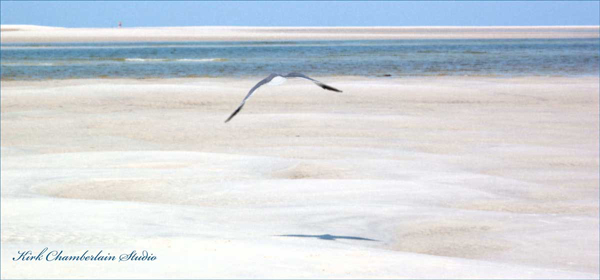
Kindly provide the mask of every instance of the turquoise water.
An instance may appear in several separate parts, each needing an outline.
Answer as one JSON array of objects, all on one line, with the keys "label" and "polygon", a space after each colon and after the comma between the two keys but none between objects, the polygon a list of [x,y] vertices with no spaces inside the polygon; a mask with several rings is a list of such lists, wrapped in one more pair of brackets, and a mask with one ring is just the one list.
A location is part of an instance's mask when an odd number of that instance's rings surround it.
[{"label": "turquoise water", "polygon": [[271,73],[303,72],[309,75],[406,76],[511,76],[528,75],[551,76],[594,76],[599,74],[599,61],[600,45],[598,39],[540,39],[480,40],[403,40],[369,41],[296,41],[274,42],[158,42],[118,43],[64,43],[42,44],[1,44],[1,79],[9,80],[115,77],[143,78],[196,77],[232,77],[265,76]]}]

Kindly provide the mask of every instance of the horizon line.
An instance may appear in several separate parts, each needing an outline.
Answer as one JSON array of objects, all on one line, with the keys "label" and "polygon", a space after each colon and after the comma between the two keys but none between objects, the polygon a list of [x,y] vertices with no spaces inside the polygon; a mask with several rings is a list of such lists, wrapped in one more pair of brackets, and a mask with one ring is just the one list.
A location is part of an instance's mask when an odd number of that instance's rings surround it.
[{"label": "horizon line", "polygon": [[[250,27],[255,28],[259,27],[272,28],[359,28],[380,27],[387,28],[391,27],[396,28],[472,28],[510,28],[521,27],[540,28],[563,27],[588,27],[586,28],[595,27],[600,28],[600,24],[598,25],[367,25],[363,26],[359,25],[331,25],[333,26],[325,25],[314,26],[306,25],[272,25],[274,26],[266,25],[187,25],[143,26],[131,26],[119,27],[122,28],[153,28],[176,27]],[[24,24],[14,24],[0,24],[0,26],[5,26],[9,27],[12,26],[35,27],[58,28],[62,28],[66,29],[71,28],[120,28],[117,26],[87,27],[70,27],[46,25]]]}]

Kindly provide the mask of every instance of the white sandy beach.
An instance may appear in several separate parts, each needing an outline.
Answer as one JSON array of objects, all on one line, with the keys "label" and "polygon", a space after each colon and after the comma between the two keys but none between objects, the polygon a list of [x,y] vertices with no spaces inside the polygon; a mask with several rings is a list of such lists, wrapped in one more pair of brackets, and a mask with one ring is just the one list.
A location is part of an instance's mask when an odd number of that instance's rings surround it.
[{"label": "white sandy beach", "polygon": [[[555,278],[599,278],[598,78],[532,77],[509,78],[463,77],[381,78],[347,77],[315,77],[345,92],[326,92],[305,81],[291,81],[284,86],[263,88],[229,124],[223,122],[257,80],[224,78],[1,81],[2,278]],[[152,262],[16,262],[17,251],[31,250],[36,254],[45,247],[72,255],[102,251],[114,255],[146,250],[158,258]],[[13,35],[2,32],[2,41]]]},{"label": "white sandy beach", "polygon": [[467,27],[437,26],[409,27],[258,27],[224,26],[168,27],[82,28],[68,28],[25,25],[2,25],[0,34],[2,43],[29,42],[33,43],[48,42],[84,42],[133,41],[233,41],[328,40],[371,40],[394,39],[508,39],[531,38],[600,38],[600,26],[541,26]]}]

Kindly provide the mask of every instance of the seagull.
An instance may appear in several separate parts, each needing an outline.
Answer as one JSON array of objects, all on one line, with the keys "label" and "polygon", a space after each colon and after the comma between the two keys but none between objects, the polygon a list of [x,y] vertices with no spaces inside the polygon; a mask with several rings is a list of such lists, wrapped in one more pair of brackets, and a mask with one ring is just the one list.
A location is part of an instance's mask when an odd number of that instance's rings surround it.
[{"label": "seagull", "polygon": [[266,84],[271,85],[276,85],[283,84],[287,79],[285,78],[303,78],[309,80],[313,82],[317,85],[324,89],[337,92],[342,92],[342,91],[311,78],[303,74],[299,73],[290,73],[286,75],[277,74],[273,73],[267,77],[259,82],[253,87],[250,90],[247,95],[239,106],[225,121],[225,123],[229,122],[236,114],[238,114],[245,104],[245,103],[259,87]]}]

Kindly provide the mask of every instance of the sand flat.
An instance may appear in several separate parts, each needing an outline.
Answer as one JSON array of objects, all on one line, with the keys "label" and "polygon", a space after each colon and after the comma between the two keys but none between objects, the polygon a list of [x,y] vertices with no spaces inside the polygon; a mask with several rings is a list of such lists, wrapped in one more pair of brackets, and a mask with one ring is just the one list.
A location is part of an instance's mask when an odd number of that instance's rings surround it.
[{"label": "sand flat", "polygon": [[19,25],[2,25],[1,39],[3,43],[32,43],[55,42],[127,42],[160,41],[274,41],[297,40],[378,40],[401,39],[511,39],[538,38],[542,39],[557,38],[600,38],[600,26],[516,26],[462,27],[440,26],[404,27],[249,27],[225,26],[159,27],[101,28],[67,28]]},{"label": "sand flat", "polygon": [[[330,93],[303,81],[290,81],[284,86],[264,87],[230,123],[222,123],[254,83],[254,79],[210,78],[165,79],[98,79],[1,82],[2,168],[2,278],[60,278],[93,277],[192,278],[325,278],[598,278],[598,77],[523,77],[519,78],[443,77],[399,78],[316,77],[345,92]],[[114,254],[146,249],[160,258],[154,263],[21,263],[11,261],[18,250],[42,250],[45,246],[74,254],[101,249]]]}]

